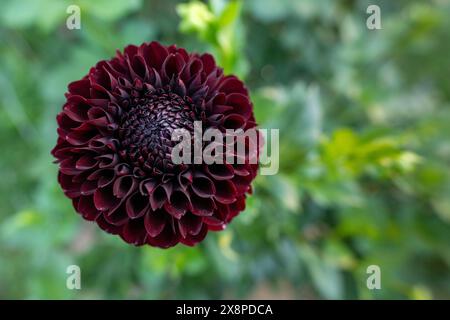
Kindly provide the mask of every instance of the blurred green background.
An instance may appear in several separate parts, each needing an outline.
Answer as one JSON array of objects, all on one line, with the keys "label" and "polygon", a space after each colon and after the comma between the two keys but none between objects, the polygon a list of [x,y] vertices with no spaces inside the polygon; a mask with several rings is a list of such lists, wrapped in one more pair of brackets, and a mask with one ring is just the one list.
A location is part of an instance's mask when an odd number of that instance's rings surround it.
[{"label": "blurred green background", "polygon": [[[445,0],[423,1],[370,1],[260,0],[195,2],[120,0],[1,0],[0,9],[0,298],[53,299],[214,298],[389,299],[425,299],[450,297],[450,2]],[[57,169],[49,152],[56,142],[56,115],[62,107],[67,84],[82,77],[99,60],[109,58],[129,43],[137,44],[153,40],[182,46],[191,51],[212,52],[226,71],[243,77],[251,92],[258,123],[264,128],[280,128],[280,172],[273,176],[259,176],[254,184],[255,195],[248,199],[247,208],[224,232],[210,233],[204,242],[193,248],[178,246],[169,250],[130,247],[117,237],[108,235],[77,215],[57,184]],[[81,266],[82,290],[67,290],[66,285],[66,267],[73,264]],[[368,4],[378,4],[381,9],[382,30],[367,30]],[[72,3],[81,7],[81,30],[68,30],[66,9]],[[368,290],[366,268],[373,263],[381,268],[381,290]]]}]

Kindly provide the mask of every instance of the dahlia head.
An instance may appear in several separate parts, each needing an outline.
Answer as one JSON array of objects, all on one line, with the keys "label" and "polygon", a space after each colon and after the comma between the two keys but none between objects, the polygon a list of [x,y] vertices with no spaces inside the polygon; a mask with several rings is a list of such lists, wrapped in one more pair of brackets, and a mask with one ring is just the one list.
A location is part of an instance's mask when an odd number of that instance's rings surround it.
[{"label": "dahlia head", "polygon": [[74,208],[84,219],[96,222],[100,228],[109,233],[118,235],[126,242],[137,246],[147,244],[165,249],[180,243],[192,246],[203,240],[209,230],[222,230],[245,206],[246,194],[251,193],[251,183],[257,173],[258,164],[248,162],[213,164],[174,164],[171,158],[171,152],[177,142],[171,140],[171,135],[175,129],[184,129],[193,132],[193,121],[201,121],[202,129],[214,128],[224,132],[228,129],[250,129],[256,126],[252,105],[246,86],[234,75],[225,76],[210,54],[190,54],[174,45],[166,47],[155,41],[138,46],[130,45],[112,59],[100,61],[80,80],[70,83],[62,111],[57,115],[58,135],[57,143],[52,152],[59,166],[58,181],[66,196],[72,200]]}]

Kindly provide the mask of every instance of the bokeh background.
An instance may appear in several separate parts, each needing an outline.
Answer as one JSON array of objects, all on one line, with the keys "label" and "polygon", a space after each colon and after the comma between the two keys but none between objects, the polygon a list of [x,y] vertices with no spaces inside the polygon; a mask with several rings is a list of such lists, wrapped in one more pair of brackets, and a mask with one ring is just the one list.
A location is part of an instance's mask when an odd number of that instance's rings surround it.
[{"label": "bokeh background", "polygon": [[[0,8],[0,298],[41,299],[164,299],[187,298],[416,299],[450,298],[450,2],[445,0],[415,1],[370,1],[260,0],[195,2],[120,0],[1,0]],[[62,106],[67,84],[82,77],[99,60],[109,58],[126,45],[152,40],[182,46],[192,51],[213,53],[226,72],[237,74],[245,80],[251,92],[258,121],[263,128],[280,128],[280,172],[273,176],[258,176],[246,209],[223,233],[210,233],[204,242],[193,248],[178,246],[169,250],[130,247],[117,237],[108,235],[76,214],[56,183],[57,168],[49,154],[56,141],[56,115]],[[66,267],[73,264],[81,266],[82,290],[67,290],[66,285]],[[382,30],[367,30],[368,4],[378,4],[381,9]],[[66,9],[71,3],[81,7],[81,30],[68,30]],[[368,290],[366,268],[373,263],[381,268],[381,290]]]}]

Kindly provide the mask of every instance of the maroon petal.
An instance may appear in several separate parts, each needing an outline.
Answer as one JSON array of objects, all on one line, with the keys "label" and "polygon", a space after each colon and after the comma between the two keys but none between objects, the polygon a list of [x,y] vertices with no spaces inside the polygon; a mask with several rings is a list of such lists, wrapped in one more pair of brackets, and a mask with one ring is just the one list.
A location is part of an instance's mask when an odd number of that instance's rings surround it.
[{"label": "maroon petal", "polygon": [[95,171],[86,179],[91,180],[97,180],[97,186],[100,188],[106,187],[108,185],[112,182],[113,182],[115,177],[115,173],[114,170],[110,169],[100,169]]},{"label": "maroon petal", "polygon": [[213,196],[216,192],[214,184],[207,176],[201,173],[196,173],[194,177],[193,182],[191,187],[195,194],[196,194],[200,197],[207,198]]},{"label": "maroon petal", "polygon": [[81,184],[80,193],[83,195],[93,195],[94,193],[97,189],[97,181],[93,181],[87,180]]},{"label": "maroon petal", "polygon": [[163,205],[167,200],[168,197],[164,188],[160,186],[154,189],[154,190],[150,195],[150,202],[152,210],[155,211],[163,206]]},{"label": "maroon petal", "polygon": [[116,179],[113,186],[113,194],[118,198],[123,198],[127,196],[133,192],[136,189],[137,185],[136,179],[133,176],[129,175],[127,176],[122,176]]},{"label": "maroon petal", "polygon": [[224,78],[224,79],[218,87],[218,90],[223,92],[226,94],[236,93],[240,93],[246,95],[247,95],[247,91],[244,87],[242,82],[234,76],[229,76]]},{"label": "maroon petal", "polygon": [[75,175],[80,173],[81,172],[80,170],[75,168],[76,163],[76,159],[75,159],[71,157],[64,160],[60,163],[60,172],[66,175]]},{"label": "maroon petal", "polygon": [[191,197],[192,209],[192,213],[199,216],[211,216],[214,212],[215,206],[214,201],[210,198],[203,198],[193,195]]},{"label": "maroon petal", "polygon": [[197,216],[192,214],[187,214],[184,216],[179,220],[178,221],[178,225],[180,233],[183,238],[185,238],[189,235],[197,235],[200,231],[202,227],[203,223],[202,221],[203,221],[202,217]]},{"label": "maroon petal", "polygon": [[132,76],[132,79],[140,79],[142,80],[148,78],[148,69],[146,65],[146,63],[143,57],[138,55],[137,55],[132,58],[130,63],[129,65],[129,69]]},{"label": "maroon petal", "polygon": [[77,206],[77,211],[82,214],[82,215],[85,219],[89,221],[93,221],[97,218],[100,213],[96,208],[94,205],[92,196],[83,196],[79,198]]},{"label": "maroon petal", "polygon": [[92,155],[84,155],[77,161],[75,165],[76,169],[81,170],[88,170],[93,168],[97,165],[99,161],[95,159]]},{"label": "maroon petal", "polygon": [[146,51],[147,57],[146,61],[148,65],[159,69],[166,58],[168,54],[168,53],[167,49],[163,47],[163,46],[156,42],[152,42]]},{"label": "maroon petal", "polygon": [[204,54],[199,58],[201,58],[203,65],[203,70],[206,74],[210,74],[216,66],[215,61],[213,56],[209,54]]},{"label": "maroon petal", "polygon": [[151,237],[155,237],[159,235],[162,231],[164,228],[166,224],[166,219],[165,215],[163,211],[149,211],[145,216],[144,220],[144,224],[147,232],[150,236]]},{"label": "maroon petal", "polygon": [[203,222],[207,225],[209,230],[215,230],[213,231],[223,230],[226,226],[227,221],[226,220],[222,220],[214,216],[209,216],[211,217],[203,217]]},{"label": "maroon petal", "polygon": [[249,99],[246,95],[239,93],[232,93],[228,95],[227,96],[227,105],[234,106],[233,111],[240,114],[241,115],[246,119],[248,119],[251,115],[252,111],[252,107],[251,103]]},{"label": "maroon petal", "polygon": [[169,200],[170,204],[175,208],[182,211],[186,211],[190,209],[191,205],[190,201],[189,196],[188,194],[180,190],[181,191],[177,191],[172,194]]},{"label": "maroon petal", "polygon": [[106,187],[97,189],[94,194],[94,203],[96,208],[100,211],[105,211],[110,209],[114,207],[119,201],[120,200],[113,195],[113,191],[111,185],[109,185]]},{"label": "maroon petal", "polygon": [[147,237],[147,233],[145,227],[144,228],[143,218],[139,219],[134,219],[136,220],[131,219],[124,225],[123,230],[121,235],[122,239],[128,243],[138,246],[142,245],[147,242],[146,241]]},{"label": "maroon petal", "polygon": [[71,102],[66,103],[63,108],[63,112],[71,119],[77,122],[81,123],[87,120],[88,120],[88,113],[89,111],[92,107],[84,102],[87,100],[82,100],[82,98],[78,96],[75,96],[79,98],[75,100],[73,97],[70,101]]},{"label": "maroon petal", "polygon": [[155,237],[148,237],[147,241],[150,245],[163,248],[168,248],[173,246],[179,242],[180,240],[180,236],[178,232],[174,232],[173,228],[168,224],[166,224],[163,230],[160,234]]},{"label": "maroon petal", "polygon": [[233,167],[234,172],[236,175],[243,176],[247,176],[251,173],[250,172],[246,167],[246,165],[236,164]]},{"label": "maroon petal", "polygon": [[233,129],[235,130],[244,128],[246,123],[246,119],[241,115],[237,114],[232,114],[225,116],[223,120],[223,126],[228,129]]},{"label": "maroon petal", "polygon": [[90,84],[89,80],[85,79],[81,79],[83,80],[76,81],[69,84],[68,87],[69,92],[73,95],[78,95],[87,98],[91,97],[90,96]]},{"label": "maroon petal", "polygon": [[183,216],[186,212],[186,211],[190,210],[191,206],[189,197],[184,192],[180,191],[177,191],[173,192],[169,199],[169,201],[165,203],[164,207],[166,210],[168,212],[176,218],[178,219]]},{"label": "maroon petal", "polygon": [[182,57],[180,54],[176,53],[177,54],[169,54],[167,58],[165,60],[162,66],[162,74],[169,79],[171,79],[173,75],[178,75],[182,69],[184,65],[184,62]]},{"label": "maroon petal", "polygon": [[126,202],[126,210],[128,215],[131,219],[135,219],[143,216],[148,209],[150,204],[149,202],[149,198],[146,196],[141,195],[139,192],[136,192],[128,198]]},{"label": "maroon petal", "polygon": [[227,180],[223,180],[221,181],[217,181],[216,184],[217,191],[214,197],[217,201],[224,204],[228,204],[232,203],[236,200],[237,190],[233,183],[231,181]]},{"label": "maroon petal", "polygon": [[186,189],[188,185],[190,185],[193,181],[193,176],[192,171],[188,170],[188,171],[178,175],[178,182],[182,189]]},{"label": "maroon petal", "polygon": [[197,234],[193,235],[189,235],[184,239],[180,239],[180,242],[184,244],[189,246],[193,246],[198,243],[202,241],[206,236],[208,231],[208,227],[204,224],[203,224],[200,230]]},{"label": "maroon petal", "polygon": [[125,205],[125,202],[121,202],[121,203],[107,213],[104,214],[104,217],[105,221],[112,225],[117,226],[122,226],[126,223],[127,223],[130,218],[128,217]]},{"label": "maroon petal", "polygon": [[122,232],[123,226],[119,226],[110,224],[110,223],[105,220],[103,215],[101,214],[97,217],[96,221],[98,225],[100,228],[108,233],[115,234],[119,234]]},{"label": "maroon petal", "polygon": [[234,171],[233,166],[232,166],[228,164],[211,164],[213,165],[209,165],[205,168],[208,174],[216,180],[228,180],[233,178],[234,176]]},{"label": "maroon petal", "polygon": [[233,179],[232,181],[234,185],[236,188],[238,194],[242,194],[246,193],[249,189],[250,183],[252,179],[252,178],[250,175],[246,176],[238,176],[236,175]]}]

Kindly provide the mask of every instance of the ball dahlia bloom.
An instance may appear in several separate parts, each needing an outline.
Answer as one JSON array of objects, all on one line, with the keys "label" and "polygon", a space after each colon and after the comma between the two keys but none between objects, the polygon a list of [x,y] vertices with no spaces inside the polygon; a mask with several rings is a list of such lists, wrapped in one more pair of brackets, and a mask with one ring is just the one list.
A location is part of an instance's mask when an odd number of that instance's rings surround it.
[{"label": "ball dahlia bloom", "polygon": [[110,60],[100,61],[80,80],[70,83],[62,111],[57,115],[58,139],[52,153],[59,165],[58,181],[66,196],[72,200],[74,208],[84,219],[96,222],[100,228],[109,233],[118,235],[128,243],[136,245],[148,245],[166,248],[182,243],[191,246],[203,240],[209,230],[222,230],[245,206],[246,194],[251,192],[251,183],[257,172],[257,164],[251,164],[247,161],[243,164],[174,164],[171,159],[171,151],[176,143],[170,139],[173,130],[182,128],[192,132],[194,121],[201,121],[203,129],[214,128],[223,132],[227,129],[248,129],[256,127],[252,104],[246,86],[234,75],[225,76],[210,54],[188,54],[185,49],[174,46],[166,47],[155,41],[138,46],[130,45]]}]

